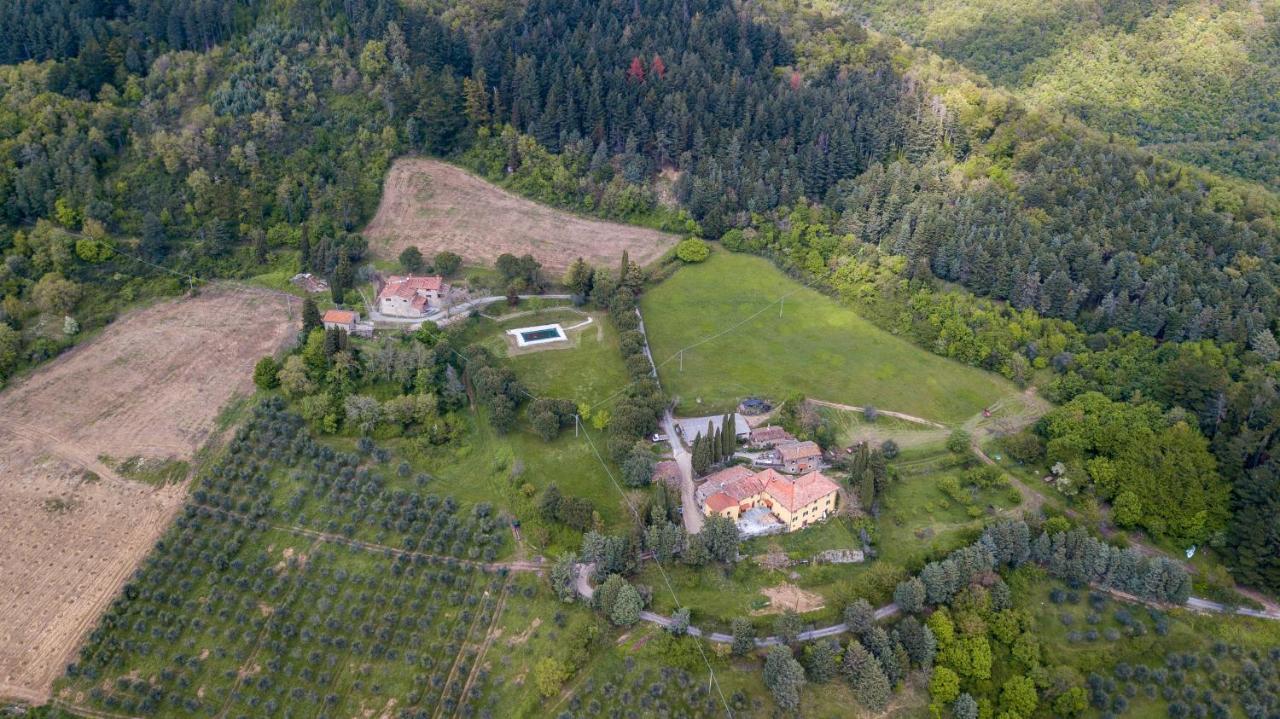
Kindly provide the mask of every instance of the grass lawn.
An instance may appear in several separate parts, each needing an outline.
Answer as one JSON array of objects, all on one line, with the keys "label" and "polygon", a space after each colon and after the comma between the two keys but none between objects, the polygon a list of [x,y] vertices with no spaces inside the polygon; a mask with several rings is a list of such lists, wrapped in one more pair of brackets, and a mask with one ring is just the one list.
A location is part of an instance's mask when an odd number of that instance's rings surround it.
[{"label": "grass lawn", "polygon": [[[645,295],[641,303],[651,347],[659,367],[664,388],[678,400],[680,414],[727,411],[746,395],[764,395],[778,400],[798,391],[812,397],[853,405],[870,405],[945,422],[961,422],[1016,388],[995,375],[932,354],[886,332],[830,298],[787,277],[762,257],[719,252],[703,263],[684,267]],[[745,321],[728,333],[684,351],[681,371],[676,352]],[[784,296],[783,313],[779,318],[777,301]]]},{"label": "grass lawn", "polygon": [[[618,333],[604,314],[591,314],[592,324],[568,332],[569,342],[560,344],[546,345],[547,349],[531,352],[526,351],[509,358],[510,365],[534,395],[570,399],[580,404],[595,404],[627,384],[628,378],[618,344]],[[544,322],[559,322],[566,328],[584,321],[587,317],[573,312],[550,310],[501,323],[501,329],[536,325]]]},{"label": "grass lawn", "polygon": [[902,449],[944,444],[949,434],[947,430],[937,429],[891,417],[881,416],[871,423],[866,419],[863,413],[818,406],[817,413],[830,422],[835,429],[837,444],[844,446],[850,446],[862,442],[868,442],[874,447],[878,447],[886,440],[891,439]]}]

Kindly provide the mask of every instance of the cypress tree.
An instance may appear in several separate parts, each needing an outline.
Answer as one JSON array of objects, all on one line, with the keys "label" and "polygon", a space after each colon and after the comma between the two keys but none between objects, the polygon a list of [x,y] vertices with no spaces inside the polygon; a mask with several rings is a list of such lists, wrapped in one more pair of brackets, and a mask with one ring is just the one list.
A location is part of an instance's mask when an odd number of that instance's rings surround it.
[{"label": "cypress tree", "polygon": [[722,448],[723,442],[721,429],[716,429],[709,443],[713,459],[713,463],[720,463],[723,459]]},{"label": "cypress tree", "polygon": [[304,224],[301,228],[300,251],[300,259],[299,263],[300,271],[306,272],[311,266],[311,248],[308,227]]},{"label": "cypress tree", "polygon": [[723,430],[721,450],[723,456],[727,459],[732,458],[734,452],[736,448],[736,422],[734,413],[730,413],[725,415],[722,425]]},{"label": "cypress tree", "polygon": [[711,463],[709,460],[707,443],[704,437],[699,433],[695,439],[692,446],[692,468],[695,474],[700,476],[706,474]]},{"label": "cypress tree", "polygon": [[864,471],[861,476],[859,485],[858,496],[859,502],[863,510],[869,512],[874,504],[876,498],[874,476],[870,471]]},{"label": "cypress tree", "polygon": [[345,297],[345,292],[351,288],[352,284],[352,271],[349,258],[344,250],[335,269],[331,282],[331,294],[333,301],[337,304],[343,304]]},{"label": "cypress tree", "polygon": [[322,326],[321,316],[317,306],[312,298],[308,297],[304,300],[302,312],[302,329],[300,338],[303,342],[311,331]]}]

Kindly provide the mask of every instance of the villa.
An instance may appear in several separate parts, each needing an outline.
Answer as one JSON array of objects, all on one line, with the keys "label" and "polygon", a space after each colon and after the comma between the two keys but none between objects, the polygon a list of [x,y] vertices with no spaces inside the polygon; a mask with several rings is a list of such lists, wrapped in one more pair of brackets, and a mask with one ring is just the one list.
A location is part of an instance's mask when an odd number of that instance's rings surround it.
[{"label": "villa", "polygon": [[788,532],[795,531],[825,518],[835,511],[839,486],[817,470],[798,477],[787,476],[769,468],[756,473],[742,466],[734,466],[711,475],[696,493],[705,514],[725,516],[738,522],[745,535],[767,533],[772,527]]}]

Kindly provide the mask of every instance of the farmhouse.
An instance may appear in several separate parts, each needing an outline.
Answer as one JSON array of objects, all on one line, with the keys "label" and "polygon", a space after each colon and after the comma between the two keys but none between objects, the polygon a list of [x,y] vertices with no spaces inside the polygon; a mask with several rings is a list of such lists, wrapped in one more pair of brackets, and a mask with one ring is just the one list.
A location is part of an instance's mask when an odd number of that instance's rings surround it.
[{"label": "farmhouse", "polygon": [[741,466],[726,469],[710,476],[697,493],[706,516],[721,515],[742,523],[745,517],[753,524],[759,524],[757,517],[765,510],[780,524],[783,531],[795,531],[825,518],[835,510],[838,485],[820,472],[815,471],[798,477],[786,476],[770,468],[756,473]]},{"label": "farmhouse", "polygon": [[373,337],[373,325],[369,322],[361,322],[359,313],[354,311],[337,309],[331,309],[326,311],[322,318],[323,325],[327,329],[340,329],[350,334],[363,337]]},{"label": "farmhouse", "polygon": [[350,333],[354,332],[359,319],[359,314],[353,311],[337,309],[328,309],[322,317],[323,326],[327,329],[340,329]]},{"label": "farmhouse", "polygon": [[388,277],[377,298],[379,311],[384,315],[415,318],[424,316],[432,309],[440,306],[448,289],[441,276],[427,276],[421,277],[392,275]]},{"label": "farmhouse", "polygon": [[811,441],[793,442],[777,446],[776,451],[779,462],[786,471],[793,473],[801,473],[815,470],[820,467],[822,455],[820,447]]},{"label": "farmhouse", "polygon": [[750,432],[749,443],[752,447],[761,448],[768,448],[781,444],[795,442],[795,438],[780,426],[769,425],[769,426],[753,428]]}]

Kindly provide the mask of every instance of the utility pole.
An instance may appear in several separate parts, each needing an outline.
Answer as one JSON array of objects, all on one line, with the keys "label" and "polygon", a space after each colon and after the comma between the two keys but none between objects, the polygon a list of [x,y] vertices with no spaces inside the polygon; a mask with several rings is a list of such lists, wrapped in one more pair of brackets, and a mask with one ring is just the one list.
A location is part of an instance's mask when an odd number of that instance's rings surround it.
[{"label": "utility pole", "polygon": [[679,371],[682,372],[683,370],[683,350],[679,350]]},{"label": "utility pole", "polygon": [[580,415],[575,413],[574,417],[575,421],[575,438],[579,437],[579,431]]},{"label": "utility pole", "polygon": [[785,295],[780,300],[779,316],[780,320],[783,316],[783,310],[785,302]]}]

